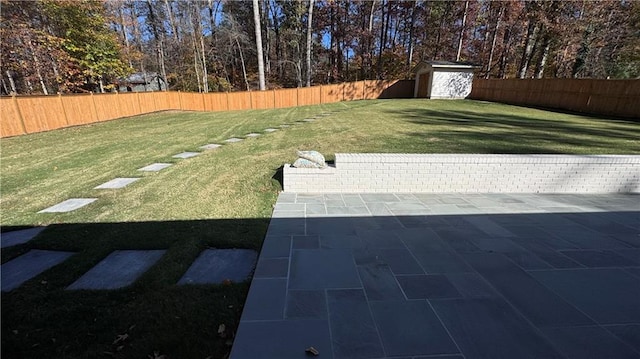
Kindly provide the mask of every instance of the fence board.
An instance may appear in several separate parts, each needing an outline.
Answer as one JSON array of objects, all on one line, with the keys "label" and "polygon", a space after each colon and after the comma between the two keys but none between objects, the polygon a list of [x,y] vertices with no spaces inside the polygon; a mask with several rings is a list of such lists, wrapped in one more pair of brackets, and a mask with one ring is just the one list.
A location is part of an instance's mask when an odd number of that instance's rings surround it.
[{"label": "fence board", "polygon": [[251,92],[251,96],[252,106],[253,109],[270,109],[274,108],[274,91],[255,91]]},{"label": "fence board", "polygon": [[122,117],[124,116],[120,110],[119,99],[120,96],[117,94],[104,94],[100,95],[94,95],[93,98],[99,122],[100,121],[104,121]]},{"label": "fence board", "polygon": [[205,111],[205,103],[204,94],[200,93],[190,93],[182,92],[180,93],[182,109],[192,111]]},{"label": "fence board", "polygon": [[343,100],[343,90],[342,85],[322,85],[321,88],[321,97],[322,103],[332,103],[339,102]]},{"label": "fence board", "polygon": [[64,109],[64,114],[66,117],[66,121],[70,126],[87,124],[97,122],[98,120],[93,103],[92,96],[91,94],[74,94],[76,95],[57,96]]},{"label": "fence board", "polygon": [[363,99],[364,95],[364,81],[360,81],[358,82],[344,83],[344,100],[346,101],[359,100]]},{"label": "fence board", "polygon": [[274,95],[275,97],[274,101],[275,105],[275,108],[282,108],[293,107],[298,106],[297,97],[297,89],[280,89],[276,90]]},{"label": "fence board", "polygon": [[228,106],[229,110],[242,110],[251,109],[251,96],[250,92],[237,92],[233,93],[228,93]]},{"label": "fence board", "polygon": [[226,93],[208,93],[204,95],[205,111],[224,111],[228,110],[228,102],[227,98],[228,94]]},{"label": "fence board", "polygon": [[55,129],[68,126],[62,105],[58,96],[31,96],[29,97],[18,97],[16,98],[19,109],[24,119],[29,119],[24,122],[26,133],[32,133]]},{"label": "fence board", "polygon": [[554,108],[579,112],[632,118],[636,119],[640,118],[640,80],[571,79],[489,79],[474,79],[473,90],[470,98],[474,99],[540,107]]},{"label": "fence board", "polygon": [[310,87],[298,88],[298,106],[314,105],[320,103],[321,94],[319,85],[314,87]]},{"label": "fence board", "polygon": [[19,115],[15,97],[4,97],[0,99],[0,137],[6,137],[20,135],[25,133],[20,114]]},{"label": "fence board", "polygon": [[139,92],[137,100],[138,100],[140,111],[140,113],[149,113],[159,111],[159,108],[156,103],[157,93],[153,92]]}]

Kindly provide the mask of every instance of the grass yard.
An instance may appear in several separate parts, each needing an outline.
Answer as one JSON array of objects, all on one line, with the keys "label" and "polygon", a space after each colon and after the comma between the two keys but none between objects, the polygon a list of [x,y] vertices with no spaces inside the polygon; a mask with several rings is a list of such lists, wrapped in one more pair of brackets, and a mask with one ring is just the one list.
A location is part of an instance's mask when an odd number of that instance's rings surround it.
[{"label": "grass yard", "polygon": [[[218,326],[223,323],[231,334],[237,325],[249,284],[179,286],[175,284],[202,250],[209,248],[260,248],[280,186],[277,176],[279,167],[296,159],[296,149],[316,149],[330,158],[337,152],[487,153],[640,154],[640,123],[574,115],[474,101],[417,100],[358,101],[287,109],[213,113],[166,112],[2,140],[0,157],[2,232],[35,225],[50,225],[35,241],[1,250],[2,264],[34,248],[77,252],[70,259],[2,296],[2,358],[144,358],[165,355],[169,358],[222,358],[229,352],[230,336],[218,336]],[[65,291],[64,288],[116,249],[166,249],[163,257],[131,287],[110,291]],[[170,157],[182,151],[198,151],[198,147],[208,143],[221,143],[229,137],[242,137],[252,131],[263,135],[228,145],[185,161]],[[36,212],[71,197],[95,197],[99,200],[82,209],[62,214],[40,214]],[[145,177],[121,190],[96,190],[92,188],[115,177]],[[332,115],[312,123],[293,125],[273,133],[263,133],[266,128],[287,124],[331,110]],[[159,173],[142,173],[136,169],[155,162],[175,163]]]}]

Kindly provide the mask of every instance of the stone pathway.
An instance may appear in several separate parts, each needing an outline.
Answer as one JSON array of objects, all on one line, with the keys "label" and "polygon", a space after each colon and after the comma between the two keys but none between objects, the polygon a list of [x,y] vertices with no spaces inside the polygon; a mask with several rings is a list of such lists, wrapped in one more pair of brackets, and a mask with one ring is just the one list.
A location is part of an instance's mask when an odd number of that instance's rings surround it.
[{"label": "stone pathway", "polygon": [[141,179],[142,178],[118,178],[111,180],[98,186],[94,187],[94,189],[119,189],[125,187],[130,184]]},{"label": "stone pathway", "polygon": [[178,284],[218,284],[228,280],[234,282],[241,282],[247,280],[254,268],[257,257],[257,252],[253,250],[243,249],[212,249],[203,251],[179,281]]},{"label": "stone pathway", "polygon": [[549,358],[576,357],[639,358],[640,350],[640,200],[634,195],[436,194],[280,194],[260,256],[230,358],[304,358],[306,348],[314,346],[323,358],[472,358]]},{"label": "stone pathway", "polygon": [[3,292],[10,291],[18,287],[26,281],[40,274],[56,265],[61,263],[75,253],[69,252],[54,251],[34,249],[6,263],[1,266],[1,289]]},{"label": "stone pathway", "polygon": [[[163,250],[145,251],[120,250],[115,251],[70,286],[67,289],[114,289],[130,285],[163,255]],[[250,275],[254,267],[257,255],[256,251],[237,249],[228,250],[208,250],[202,253],[179,282],[180,284],[197,283],[218,283],[224,280],[243,281]],[[34,250],[2,265],[3,277],[2,291],[14,289],[27,280],[67,258],[70,254],[66,252],[58,252]],[[97,200],[97,198],[72,198],[38,212],[39,213],[60,213],[69,212],[83,207]],[[2,235],[1,248],[26,243],[43,229],[35,228],[29,230],[10,232]],[[95,187],[93,189],[121,189],[142,178],[116,178]],[[158,172],[173,165],[169,163],[153,163],[137,170],[147,172]],[[172,158],[186,159],[198,156],[202,152],[183,152],[172,156]],[[215,150],[223,145],[211,143],[198,147],[203,150]],[[244,139],[234,137],[223,141],[227,143],[239,142]],[[261,133],[250,133],[244,136],[250,138],[260,137]],[[267,128],[262,131],[268,134],[279,130],[274,128]],[[302,124],[314,121],[313,119],[305,119],[294,124]],[[282,129],[290,126],[286,124],[281,124]],[[270,270],[262,268],[260,273]],[[28,270],[22,271],[23,266]]]},{"label": "stone pathway", "polygon": [[118,250],[113,252],[67,288],[68,290],[89,289],[116,289],[125,287],[131,284],[160,259],[166,250]]},{"label": "stone pathway", "polygon": [[153,172],[157,172],[169,167],[173,165],[169,163],[154,163],[147,166],[138,169],[138,171]]},{"label": "stone pathway", "polygon": [[47,227],[35,227],[27,229],[14,231],[3,233],[0,236],[0,248],[4,248],[21,244],[25,243],[31,240],[35,237]]},{"label": "stone pathway", "polygon": [[207,150],[213,150],[217,149],[223,145],[217,144],[209,144],[199,147],[200,149]]},{"label": "stone pathway", "polygon": [[55,205],[42,210],[37,213],[58,213],[69,212],[83,207],[97,200],[97,198],[73,198],[64,201]]},{"label": "stone pathway", "polygon": [[182,152],[171,157],[173,158],[186,159],[194,157],[200,155],[200,152]]}]

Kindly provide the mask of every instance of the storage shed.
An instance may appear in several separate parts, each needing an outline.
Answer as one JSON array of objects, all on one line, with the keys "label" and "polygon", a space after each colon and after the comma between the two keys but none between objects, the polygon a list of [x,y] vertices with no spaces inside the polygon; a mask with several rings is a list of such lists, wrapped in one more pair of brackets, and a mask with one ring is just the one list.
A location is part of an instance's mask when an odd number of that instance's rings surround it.
[{"label": "storage shed", "polygon": [[465,62],[433,61],[425,61],[419,63],[413,70],[416,75],[415,80],[414,97],[419,98],[444,99],[464,99],[471,93],[474,70],[481,67],[471,63]]},{"label": "storage shed", "polygon": [[125,78],[119,80],[119,92],[139,92],[162,91],[168,90],[165,80],[156,73],[155,72],[139,73],[135,73]]}]

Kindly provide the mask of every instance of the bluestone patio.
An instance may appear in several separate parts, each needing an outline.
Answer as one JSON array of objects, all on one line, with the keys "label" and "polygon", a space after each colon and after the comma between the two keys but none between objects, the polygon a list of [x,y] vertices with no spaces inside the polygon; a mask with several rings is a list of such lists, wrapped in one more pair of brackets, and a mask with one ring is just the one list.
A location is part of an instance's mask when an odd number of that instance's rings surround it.
[{"label": "bluestone patio", "polygon": [[322,358],[640,358],[640,199],[637,195],[611,194],[547,194],[310,194],[280,193],[263,246],[230,358],[305,358],[307,348],[314,347]]}]

